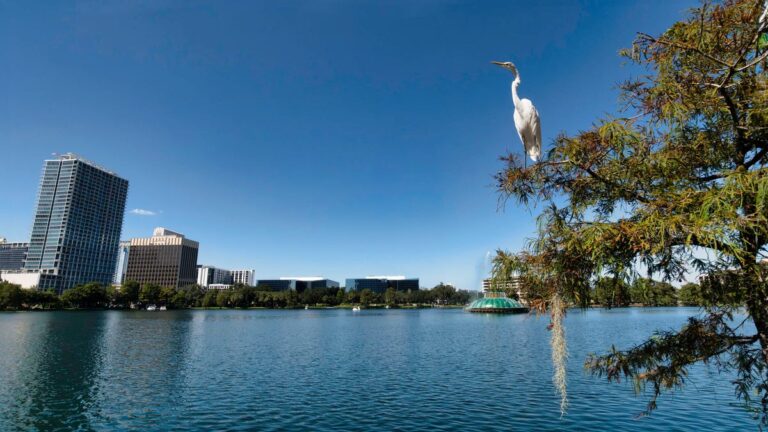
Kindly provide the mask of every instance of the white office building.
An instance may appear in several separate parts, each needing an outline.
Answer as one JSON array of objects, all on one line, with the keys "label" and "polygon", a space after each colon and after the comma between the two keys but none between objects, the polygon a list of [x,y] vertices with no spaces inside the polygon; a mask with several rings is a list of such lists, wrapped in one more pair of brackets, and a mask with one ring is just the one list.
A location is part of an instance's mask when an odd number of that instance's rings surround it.
[{"label": "white office building", "polygon": [[219,284],[232,285],[232,271],[219,268],[212,266],[202,265],[197,267],[197,284],[207,288],[213,284]]},{"label": "white office building", "polygon": [[252,269],[248,270],[231,270],[233,284],[242,284],[250,286],[254,285],[255,270]]}]

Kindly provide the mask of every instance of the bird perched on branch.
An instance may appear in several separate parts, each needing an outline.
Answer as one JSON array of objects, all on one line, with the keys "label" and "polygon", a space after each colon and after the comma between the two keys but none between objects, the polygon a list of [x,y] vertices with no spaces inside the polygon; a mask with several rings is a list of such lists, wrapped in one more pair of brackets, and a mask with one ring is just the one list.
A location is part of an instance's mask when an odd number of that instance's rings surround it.
[{"label": "bird perched on branch", "polygon": [[515,65],[510,62],[501,62],[493,61],[492,63],[502,67],[512,72],[515,77],[511,85],[512,98],[515,107],[514,116],[514,121],[516,129],[528,156],[535,162],[541,157],[541,128],[539,115],[535,107],[529,99],[520,99],[517,93],[517,89],[521,81],[519,73]]}]

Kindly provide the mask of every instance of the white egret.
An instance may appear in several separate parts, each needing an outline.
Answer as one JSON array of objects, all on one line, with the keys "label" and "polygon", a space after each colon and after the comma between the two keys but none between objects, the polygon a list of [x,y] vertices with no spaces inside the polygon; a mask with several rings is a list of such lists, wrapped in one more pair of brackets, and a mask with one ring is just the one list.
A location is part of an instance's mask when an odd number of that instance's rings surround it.
[{"label": "white egret", "polygon": [[511,86],[512,97],[515,108],[514,115],[514,123],[519,136],[524,146],[525,152],[534,162],[538,161],[541,154],[541,128],[539,115],[535,107],[529,99],[520,99],[517,93],[517,89],[520,83],[520,76],[515,65],[510,62],[501,62],[493,61],[492,63],[502,67],[512,72],[515,76]]}]

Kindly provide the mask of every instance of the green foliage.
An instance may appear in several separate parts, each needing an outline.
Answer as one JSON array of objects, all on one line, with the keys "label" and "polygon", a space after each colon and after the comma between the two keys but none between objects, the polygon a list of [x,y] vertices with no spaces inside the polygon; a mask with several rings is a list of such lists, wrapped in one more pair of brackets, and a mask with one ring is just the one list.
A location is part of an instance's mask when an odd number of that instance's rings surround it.
[{"label": "green foliage", "polygon": [[396,303],[397,295],[397,291],[394,287],[390,287],[384,292],[385,303],[390,306],[395,304]]},{"label": "green foliage", "polygon": [[138,298],[139,302],[145,305],[155,305],[159,303],[161,299],[162,287],[158,285],[152,284],[145,284],[141,286],[139,291]]},{"label": "green foliage", "polygon": [[120,288],[121,295],[124,300],[128,304],[135,303],[139,301],[140,284],[135,281],[126,281]]},{"label": "green foliage", "polygon": [[678,297],[681,304],[685,306],[705,306],[705,301],[702,294],[701,287],[699,284],[691,283],[686,283],[680,287],[678,293]]},{"label": "green foliage", "polygon": [[[543,161],[525,168],[513,154],[502,158],[508,166],[496,176],[501,197],[527,205],[543,204],[537,236],[521,254],[498,253],[494,265],[495,277],[505,277],[514,272],[522,279],[532,306],[543,313],[555,296],[585,307],[593,301],[592,296],[614,294],[603,285],[593,291],[591,282],[604,275],[623,280],[637,279],[636,269],[640,264],[665,281],[682,280],[689,268],[709,276],[702,281],[701,296],[707,315],[677,332],[664,333],[633,349],[592,357],[586,367],[613,380],[623,376],[651,386],[655,393],[648,410],[655,408],[655,398],[662,390],[682,385],[688,365],[711,360],[742,377],[736,383],[736,395],[760,413],[763,425],[768,424],[768,271],[759,261],[767,256],[768,230],[768,50],[757,43],[768,33],[768,26],[757,25],[764,7],[762,0],[707,1],[660,36],[639,35],[632,47],[621,54],[648,72],[621,84],[622,117],[609,117],[574,135],[558,135]],[[630,294],[648,305],[674,304],[676,294],[671,286],[643,281],[632,285]],[[756,329],[755,335],[736,335],[747,330],[717,317],[728,316],[737,306],[744,306]]]},{"label": "green foliage", "polygon": [[616,277],[600,277],[595,281],[593,290],[591,295],[594,302],[607,308],[618,307],[624,307],[628,306],[633,302],[633,298],[630,294],[630,287],[623,279]]},{"label": "green foliage", "polygon": [[21,287],[7,282],[0,281],[0,310],[11,309],[17,309],[21,308],[24,298],[24,294]]},{"label": "green foliage", "polygon": [[109,303],[106,288],[98,283],[88,283],[88,284],[77,286],[64,291],[60,298],[62,302],[72,308],[83,309],[107,307]]},{"label": "green foliage", "polygon": [[360,293],[360,304],[367,306],[373,301],[373,292],[369,289],[363,289]]},{"label": "green foliage", "polygon": [[201,303],[201,306],[207,308],[216,306],[217,295],[216,291],[213,290],[209,290],[205,292],[205,293]]},{"label": "green foliage", "polygon": [[230,300],[231,295],[229,290],[219,290],[218,294],[216,296],[216,306],[221,307],[225,307],[229,306]]},{"label": "green foliage", "polygon": [[664,282],[659,282],[651,279],[637,278],[630,287],[631,298],[633,303],[638,303],[644,306],[677,306],[677,291],[671,284]]}]

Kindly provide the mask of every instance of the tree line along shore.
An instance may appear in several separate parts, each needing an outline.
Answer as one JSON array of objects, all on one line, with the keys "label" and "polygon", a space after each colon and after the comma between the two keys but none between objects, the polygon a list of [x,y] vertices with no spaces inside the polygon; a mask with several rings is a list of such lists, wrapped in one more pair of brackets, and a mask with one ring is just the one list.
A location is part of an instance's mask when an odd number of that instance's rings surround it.
[{"label": "tree line along shore", "polygon": [[409,291],[397,291],[391,288],[380,294],[367,289],[359,291],[346,291],[342,288],[314,288],[298,292],[294,290],[272,291],[268,287],[240,285],[225,290],[209,289],[196,285],[179,288],[163,287],[152,284],[143,285],[129,280],[119,288],[92,283],[77,286],[58,295],[54,292],[25,289],[7,282],[0,282],[0,310],[48,310],[73,309],[141,309],[150,305],[163,306],[169,309],[208,308],[271,308],[276,309],[312,307],[343,307],[360,306],[364,307],[385,306],[395,307],[446,306],[461,306],[473,299],[473,293],[441,283],[432,288]]},{"label": "tree line along shore", "polygon": [[[24,289],[17,285],[0,281],[0,310],[118,309],[141,309],[150,305],[163,306],[169,309],[210,308],[258,308],[285,309],[309,307],[397,307],[464,306],[476,297],[478,293],[457,289],[450,285],[441,283],[432,288],[410,291],[397,291],[391,288],[381,294],[370,290],[346,291],[342,288],[316,288],[298,292],[293,290],[273,291],[263,286],[258,287],[239,285],[223,290],[206,289],[197,285],[180,288],[163,287],[152,284],[143,284],[129,281],[120,288],[93,283],[77,286],[59,295],[52,291]],[[706,306],[706,301],[698,284],[688,283],[677,289],[670,284],[649,279],[637,279],[631,284],[611,278],[598,278],[593,285],[593,307],[660,306]],[[518,293],[508,290],[507,295],[518,300]]]}]

